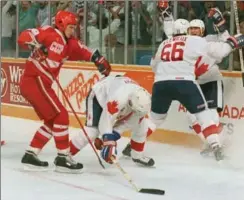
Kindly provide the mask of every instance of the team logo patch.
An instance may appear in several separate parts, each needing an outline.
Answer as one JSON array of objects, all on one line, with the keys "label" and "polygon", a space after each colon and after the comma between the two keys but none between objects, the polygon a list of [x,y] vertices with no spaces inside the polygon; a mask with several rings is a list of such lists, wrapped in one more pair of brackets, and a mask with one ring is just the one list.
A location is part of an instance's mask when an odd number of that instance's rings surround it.
[{"label": "team logo patch", "polygon": [[118,106],[118,102],[116,101],[110,101],[112,102],[108,102],[107,105],[108,112],[113,115],[114,114],[118,112],[119,111]]},{"label": "team logo patch", "polygon": [[8,87],[7,75],[3,68],[1,68],[1,98],[4,97],[7,91]]}]

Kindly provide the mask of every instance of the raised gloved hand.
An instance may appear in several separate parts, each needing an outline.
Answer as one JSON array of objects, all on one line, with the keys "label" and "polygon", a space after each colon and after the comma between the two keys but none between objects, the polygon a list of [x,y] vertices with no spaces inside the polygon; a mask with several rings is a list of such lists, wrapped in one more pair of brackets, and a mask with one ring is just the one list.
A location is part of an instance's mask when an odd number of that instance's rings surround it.
[{"label": "raised gloved hand", "polygon": [[221,12],[218,8],[211,8],[208,14],[208,17],[212,19],[214,24],[214,28],[219,32],[221,33],[225,31],[226,29],[227,31],[226,21],[223,16]]},{"label": "raised gloved hand", "polygon": [[172,12],[171,7],[170,9],[169,2],[166,0],[160,0],[159,2],[158,0],[157,7],[158,11],[161,17],[164,19],[171,16]]},{"label": "raised gloved hand", "polygon": [[112,132],[114,133],[108,133],[103,135],[102,140],[103,138],[103,145],[101,151],[101,157],[107,162],[111,164],[113,164],[113,161],[111,159],[113,156],[113,159],[116,159],[117,151],[117,143],[116,141],[121,138],[120,134],[114,131]]},{"label": "raised gloved hand", "polygon": [[92,63],[93,61],[96,66],[97,66],[98,70],[102,75],[107,76],[110,74],[111,70],[111,66],[107,60],[106,60],[104,56],[101,56],[98,50],[96,50],[93,54],[91,59]]},{"label": "raised gloved hand", "polygon": [[243,48],[244,46],[244,35],[242,34],[237,34],[237,35],[229,37],[226,42],[227,43],[231,46],[232,49],[236,49]]}]

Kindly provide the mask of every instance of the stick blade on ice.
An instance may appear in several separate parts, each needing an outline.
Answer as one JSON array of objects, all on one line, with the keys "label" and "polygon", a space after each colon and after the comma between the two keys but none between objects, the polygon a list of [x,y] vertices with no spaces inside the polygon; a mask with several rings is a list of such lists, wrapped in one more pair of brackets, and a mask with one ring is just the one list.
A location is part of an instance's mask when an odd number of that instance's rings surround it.
[{"label": "stick blade on ice", "polygon": [[164,190],[156,189],[149,189],[143,188],[138,191],[141,193],[145,193],[159,195],[164,195],[165,193],[165,191]]}]

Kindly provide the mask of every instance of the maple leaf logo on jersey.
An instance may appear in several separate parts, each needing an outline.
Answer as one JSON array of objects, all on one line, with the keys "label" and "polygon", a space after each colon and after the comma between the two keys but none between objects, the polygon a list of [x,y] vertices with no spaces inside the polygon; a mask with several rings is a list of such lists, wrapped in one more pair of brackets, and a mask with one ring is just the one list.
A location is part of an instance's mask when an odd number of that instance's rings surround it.
[{"label": "maple leaf logo on jersey", "polygon": [[210,64],[204,63],[204,62],[202,58],[204,57],[200,56],[197,60],[195,64],[195,74],[197,77],[203,74],[207,71],[208,71],[209,65]]},{"label": "maple leaf logo on jersey", "polygon": [[108,112],[113,115],[114,114],[118,112],[119,111],[118,106],[118,102],[116,101],[110,101],[112,102],[108,102],[107,105]]}]

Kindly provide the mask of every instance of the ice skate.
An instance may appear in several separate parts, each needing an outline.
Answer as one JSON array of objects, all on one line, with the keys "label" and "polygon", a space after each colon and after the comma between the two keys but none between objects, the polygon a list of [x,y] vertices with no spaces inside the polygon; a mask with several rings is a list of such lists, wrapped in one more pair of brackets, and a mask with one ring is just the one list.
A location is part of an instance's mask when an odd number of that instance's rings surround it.
[{"label": "ice skate", "polygon": [[129,142],[122,152],[123,155],[129,157],[131,157],[131,146]]},{"label": "ice skate", "polygon": [[58,153],[58,155],[55,159],[54,163],[56,166],[56,167],[55,171],[63,173],[81,173],[83,168],[83,165],[80,163],[75,162],[71,157],[71,156],[63,154]]},{"label": "ice skate", "polygon": [[153,159],[149,157],[143,155],[142,152],[137,152],[133,150],[131,152],[131,156],[134,163],[141,165],[141,166],[150,167],[154,166],[155,163]]},{"label": "ice skate", "polygon": [[49,165],[47,161],[41,161],[34,152],[30,151],[26,151],[26,152],[22,158],[21,163],[24,164],[24,169],[30,171],[38,171],[45,170],[47,169]]},{"label": "ice skate", "polygon": [[224,156],[222,147],[221,147],[218,145],[217,145],[213,147],[213,151],[216,161],[220,161],[224,159]]},{"label": "ice skate", "polygon": [[213,153],[213,149],[211,147],[208,143],[205,143],[203,146],[202,150],[200,152],[201,155],[205,157],[209,156],[211,156],[209,155]]}]

